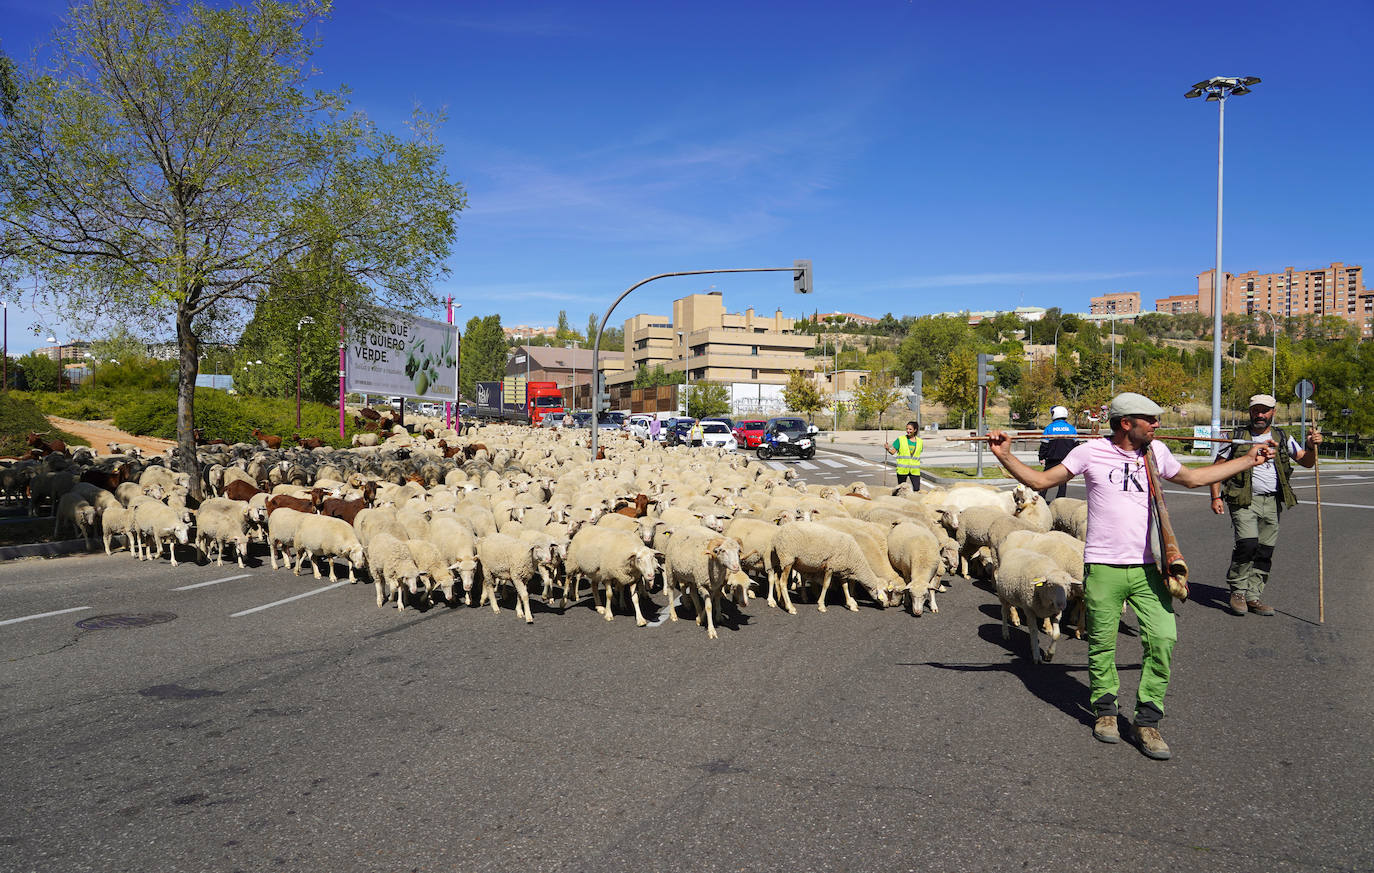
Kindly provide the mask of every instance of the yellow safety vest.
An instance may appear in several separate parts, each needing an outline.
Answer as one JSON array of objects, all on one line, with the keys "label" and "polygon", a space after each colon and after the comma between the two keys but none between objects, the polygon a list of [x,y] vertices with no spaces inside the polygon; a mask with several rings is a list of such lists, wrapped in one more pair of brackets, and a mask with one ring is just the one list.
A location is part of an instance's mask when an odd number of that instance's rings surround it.
[{"label": "yellow safety vest", "polygon": [[920,458],[923,447],[923,440],[918,436],[913,443],[904,434],[897,439],[896,470],[898,474],[909,475],[920,475]]}]

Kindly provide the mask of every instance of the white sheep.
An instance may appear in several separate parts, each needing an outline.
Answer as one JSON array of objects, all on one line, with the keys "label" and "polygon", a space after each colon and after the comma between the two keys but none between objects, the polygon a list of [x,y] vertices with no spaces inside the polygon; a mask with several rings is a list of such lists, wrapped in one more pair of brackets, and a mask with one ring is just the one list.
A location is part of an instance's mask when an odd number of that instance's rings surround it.
[{"label": "white sheep", "polygon": [[697,625],[705,623],[709,639],[718,639],[714,620],[719,611],[720,601],[728,586],[743,586],[747,591],[748,579],[741,571],[739,560],[741,547],[739,541],[703,525],[675,528],[664,553],[665,590],[670,618],[676,620],[674,605],[676,591],[682,591],[688,594],[695,607]]},{"label": "white sheep", "polygon": [[375,586],[377,607],[383,607],[393,591],[396,596],[398,610],[404,610],[406,591],[414,595],[419,593],[422,581],[422,573],[415,563],[405,542],[385,532],[378,532],[368,543],[365,550],[367,564]]},{"label": "white sheep", "polygon": [[445,559],[442,552],[436,544],[428,539],[408,539],[405,544],[411,553],[412,558],[426,580],[428,592],[438,587],[445,593],[445,600],[451,594],[454,583],[453,567]]},{"label": "white sheep", "polygon": [[134,522],[134,510],[119,506],[106,509],[101,516],[102,537],[106,555],[112,555],[111,545],[113,537],[118,534],[124,534],[132,556],[137,558],[139,554],[139,546],[137,528]]},{"label": "white sheep", "polygon": [[[180,519],[174,510],[159,502],[150,500],[145,502],[139,502],[133,507],[135,523],[144,558],[149,560],[160,558],[163,542],[167,543],[171,565],[176,567],[175,547],[176,543],[187,544],[189,536],[189,525]],[[154,550],[149,551],[150,543]]]},{"label": "white sheep", "polygon": [[[1007,550],[1002,555],[994,576],[995,592],[1001,604],[1003,640],[1010,640],[1011,612],[1015,608],[1027,617],[1026,625],[1030,636],[1031,654],[1033,663],[1052,660],[1055,644],[1060,635],[1059,619],[1066,606],[1074,580],[1057,566],[1050,557],[1027,550]],[[1050,619],[1049,646],[1042,651],[1039,644],[1039,626],[1042,619]]]},{"label": "white sheep", "polygon": [[1086,540],[1087,532],[1087,504],[1085,500],[1075,498],[1061,497],[1049,504],[1053,520],[1052,525],[1053,530],[1066,532],[1080,540]]},{"label": "white sheep", "polygon": [[238,567],[243,568],[249,538],[250,508],[248,502],[219,497],[206,499],[197,511],[196,520],[196,547],[208,561],[212,543],[216,550],[216,566],[223,566],[223,552],[227,541],[235,544]]},{"label": "white sheep", "polygon": [[515,588],[517,617],[523,617],[527,624],[534,622],[530,611],[528,589],[530,584],[538,575],[538,563],[551,560],[547,545],[530,543],[522,539],[504,534],[494,533],[481,539],[477,546],[478,559],[484,578],[484,586],[479,606],[490,600],[493,612],[500,612],[497,600],[499,582],[507,581]]},{"label": "white sheep", "polygon": [[[642,627],[647,624],[641,610],[639,596],[653,581],[661,555],[644,544],[639,537],[627,531],[604,528],[598,525],[589,525],[581,528],[572,539],[567,551],[563,608],[567,607],[569,590],[584,578],[591,583],[596,610],[608,621],[612,620],[611,598],[613,590],[628,591],[636,617],[636,624]],[[598,592],[605,586],[605,602],[604,607]]]},{"label": "white sheep", "polygon": [[874,573],[885,586],[894,591],[905,590],[907,586],[905,582],[893,567],[888,557],[887,526],[874,524],[857,519],[846,517],[824,517],[815,519],[818,523],[849,534],[854,537]]},{"label": "white sheep", "polygon": [[[476,551],[476,542],[470,528],[455,518],[441,515],[433,519],[430,524],[430,541],[438,547],[444,560],[462,581],[465,603],[471,606],[471,592],[477,568]],[[443,592],[446,601],[452,602],[454,581],[451,573]]]},{"label": "white sheep", "polygon": [[322,556],[328,565],[330,582],[336,581],[334,558],[344,559],[349,565],[349,582],[356,582],[355,569],[366,566],[366,557],[364,549],[351,525],[342,519],[314,514],[305,514],[296,526],[292,544],[297,557],[292,572],[297,576],[303,559],[310,561],[316,579],[321,578],[321,573],[314,560]]},{"label": "white sheep", "polygon": [[269,513],[267,527],[267,541],[272,569],[277,569],[277,548],[281,549],[284,564],[294,556],[288,554],[288,548],[294,549],[295,532],[303,519],[314,514],[303,512],[285,507],[280,507]]},{"label": "white sheep", "polygon": [[63,494],[57,501],[52,539],[56,539],[60,528],[65,524],[81,535],[88,549],[90,545],[90,538],[97,521],[97,512],[95,506],[82,494],[74,491]]},{"label": "white sheep", "polygon": [[932,613],[939,613],[934,594],[939,590],[939,582],[944,563],[941,553],[941,544],[935,533],[924,525],[914,522],[903,522],[894,526],[888,533],[887,546],[890,563],[905,582],[911,611],[916,615],[921,615],[927,602]]},{"label": "white sheep", "polygon": [[798,522],[782,526],[774,538],[770,563],[776,591],[770,591],[767,603],[771,606],[778,602],[791,614],[797,613],[787,592],[791,572],[795,570],[803,577],[821,575],[821,585],[817,608],[822,612],[826,610],[824,599],[832,577],[838,575],[841,582],[847,608],[857,612],[858,606],[849,591],[848,584],[852,581],[862,584],[881,609],[889,605],[892,593],[872,571],[857,541],[848,534],[815,522]]}]

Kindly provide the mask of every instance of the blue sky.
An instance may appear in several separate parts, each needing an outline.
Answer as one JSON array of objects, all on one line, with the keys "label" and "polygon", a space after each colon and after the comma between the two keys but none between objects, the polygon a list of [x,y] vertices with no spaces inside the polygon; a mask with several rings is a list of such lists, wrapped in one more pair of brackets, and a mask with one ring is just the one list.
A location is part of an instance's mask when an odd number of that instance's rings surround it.
[{"label": "blue sky", "polygon": [[[460,319],[499,311],[505,324],[551,324],[563,308],[578,328],[626,287],[649,275],[677,270],[815,263],[816,294],[796,298],[787,274],[670,279],[641,288],[618,309],[612,323],[637,312],[669,313],[674,297],[716,286],[729,309],[912,314],[1035,305],[1085,311],[1090,295],[1137,290],[1146,309],[1160,296],[1191,292],[1214,258],[1217,107],[1182,95],[1192,83],[1216,75],[1255,75],[1264,82],[1227,105],[1225,267],[1230,271],[1318,267],[1336,260],[1373,267],[1374,103],[1361,85],[1374,19],[1369,0],[1206,7],[1195,4],[864,2],[659,3],[372,2],[337,0],[315,58],[320,86],[350,85],[355,105],[396,130],[416,103],[449,113],[442,131],[449,172],[469,190],[447,279],[435,292],[463,302]],[[24,58],[57,21],[59,3],[0,0],[4,51]],[[10,312],[11,354],[43,343],[22,329],[24,312]]]}]

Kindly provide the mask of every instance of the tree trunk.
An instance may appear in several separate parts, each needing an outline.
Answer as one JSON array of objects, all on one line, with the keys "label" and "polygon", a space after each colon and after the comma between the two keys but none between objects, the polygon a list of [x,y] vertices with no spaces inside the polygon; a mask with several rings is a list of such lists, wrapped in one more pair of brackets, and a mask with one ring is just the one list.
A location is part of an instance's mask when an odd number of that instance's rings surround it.
[{"label": "tree trunk", "polygon": [[199,464],[196,451],[194,432],[194,393],[199,361],[199,340],[192,329],[190,312],[183,306],[178,308],[177,325],[179,356],[179,367],[177,395],[177,470],[190,474],[188,485],[190,496],[197,505],[203,499]]}]

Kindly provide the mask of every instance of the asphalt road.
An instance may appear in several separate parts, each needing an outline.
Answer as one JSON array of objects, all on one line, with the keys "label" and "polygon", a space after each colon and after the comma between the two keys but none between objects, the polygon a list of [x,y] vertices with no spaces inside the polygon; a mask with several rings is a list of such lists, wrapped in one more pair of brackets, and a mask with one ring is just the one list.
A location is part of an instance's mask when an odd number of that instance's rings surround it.
[{"label": "asphalt road", "polygon": [[[717,642],[688,619],[638,630],[628,615],[604,622],[585,599],[562,615],[536,604],[532,627],[506,609],[378,610],[369,585],[340,586],[278,604],[329,585],[251,561],[248,568],[140,563],[123,554],[0,563],[0,869],[8,871],[901,870],[1142,869],[1262,871],[1374,869],[1369,827],[1374,766],[1365,732],[1374,720],[1371,567],[1365,542],[1374,516],[1374,475],[1323,474],[1326,625],[1316,624],[1316,515],[1310,504],[1286,513],[1269,597],[1280,615],[1233,617],[1222,608],[1230,528],[1197,491],[1170,498],[1193,578],[1194,600],[1182,606],[1164,734],[1176,756],[1165,763],[1090,738],[1084,642],[1061,640],[1054,664],[1031,666],[1023,632],[1003,643],[995,600],[984,587],[955,581],[935,616],[876,610],[780,613],[757,600],[728,616]],[[1139,644],[1129,631],[1120,644],[1124,698],[1139,674]]]}]

